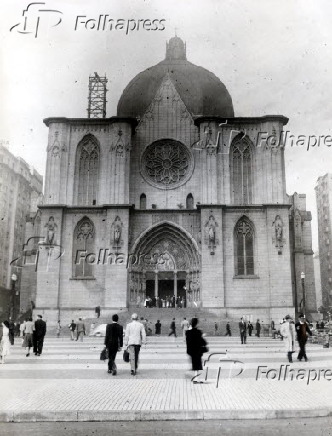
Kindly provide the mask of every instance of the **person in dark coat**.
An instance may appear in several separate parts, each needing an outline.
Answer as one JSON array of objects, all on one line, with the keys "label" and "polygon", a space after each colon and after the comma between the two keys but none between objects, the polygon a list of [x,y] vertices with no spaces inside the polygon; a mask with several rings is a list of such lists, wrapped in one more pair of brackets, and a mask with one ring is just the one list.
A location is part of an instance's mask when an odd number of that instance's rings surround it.
[{"label": "person in dark coat", "polygon": [[9,340],[11,345],[14,345],[15,327],[15,325],[11,318],[9,320]]},{"label": "person in dark coat", "polygon": [[246,344],[247,332],[247,326],[242,316],[240,323],[239,321],[239,327],[241,340],[241,344]]},{"label": "person in dark coat", "polygon": [[42,315],[38,315],[37,319],[35,322],[33,337],[34,337],[34,351],[35,355],[40,356],[42,353],[44,338],[46,334],[46,322],[42,319]]},{"label": "person in dark coat", "polygon": [[176,332],[176,328],[175,319],[174,317],[170,325],[170,332],[168,336],[170,336],[174,334],[175,337],[177,337]]},{"label": "person in dark coat", "polygon": [[203,337],[202,331],[197,328],[198,318],[192,318],[191,323],[192,328],[186,331],[186,336],[187,354],[191,357],[192,363],[192,370],[195,371],[195,378],[198,374],[198,371],[202,370],[202,363],[203,347],[207,345],[206,341]]},{"label": "person in dark coat", "polygon": [[119,349],[123,347],[123,327],[118,324],[118,315],[114,314],[112,317],[112,324],[107,324],[106,328],[105,345],[108,350],[109,355],[108,368],[108,373],[112,373],[112,375],[117,375],[117,368],[115,363],[116,355]]},{"label": "person in dark coat", "polygon": [[299,316],[299,320],[295,325],[295,330],[297,335],[297,339],[300,347],[300,350],[297,359],[301,362],[303,357],[307,363],[307,361],[308,361],[306,353],[305,347],[307,340],[308,335],[312,336],[312,333],[305,318],[304,314],[300,314]]},{"label": "person in dark coat", "polygon": [[227,321],[226,328],[226,332],[225,336],[232,336],[231,331],[230,323],[228,322]]},{"label": "person in dark coat", "polygon": [[160,320],[157,320],[157,323],[155,325],[155,334],[159,336],[161,333],[161,325]]},{"label": "person in dark coat", "polygon": [[249,320],[247,328],[248,330],[249,336],[252,336],[253,326],[251,322]]},{"label": "person in dark coat", "polygon": [[257,319],[256,326],[256,336],[259,337],[260,337],[261,325],[259,321],[259,319]]}]

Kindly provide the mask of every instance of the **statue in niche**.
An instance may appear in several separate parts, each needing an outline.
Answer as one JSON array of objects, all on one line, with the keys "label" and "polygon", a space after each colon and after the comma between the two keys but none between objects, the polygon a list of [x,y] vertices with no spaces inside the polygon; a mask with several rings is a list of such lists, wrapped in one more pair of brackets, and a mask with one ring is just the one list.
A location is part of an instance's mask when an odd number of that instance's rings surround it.
[{"label": "statue in niche", "polygon": [[284,228],[283,222],[280,216],[281,215],[277,215],[273,223],[274,230],[274,234],[273,241],[275,245],[278,250],[278,254],[282,254],[282,251],[285,240],[283,237],[283,226]]},{"label": "statue in niche", "polygon": [[114,221],[112,225],[113,246],[113,248],[118,249],[121,247],[122,243],[123,242],[121,238],[122,234],[122,230],[123,224],[119,216],[117,216]]},{"label": "statue in niche", "polygon": [[212,211],[210,211],[210,215],[208,220],[205,225],[206,241],[210,250],[210,254],[213,255],[215,254],[215,249],[218,242],[216,235],[216,227],[218,227],[218,224],[215,219],[212,213]]},{"label": "statue in niche", "polygon": [[52,245],[55,244],[55,235],[57,227],[57,225],[54,220],[54,218],[52,215],[49,219],[48,223],[44,226],[47,228],[46,240],[46,244],[48,245]]}]

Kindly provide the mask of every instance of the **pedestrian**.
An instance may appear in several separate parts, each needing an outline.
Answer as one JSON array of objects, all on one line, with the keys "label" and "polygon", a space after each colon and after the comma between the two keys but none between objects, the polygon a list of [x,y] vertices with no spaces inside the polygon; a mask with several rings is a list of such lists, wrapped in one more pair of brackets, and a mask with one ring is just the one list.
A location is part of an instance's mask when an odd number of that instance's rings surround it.
[{"label": "pedestrian", "polygon": [[15,327],[15,325],[11,318],[9,318],[9,340],[11,345],[14,345]]},{"label": "pedestrian", "polygon": [[226,328],[226,332],[225,336],[232,336],[231,331],[230,323],[228,322],[227,321]]},{"label": "pedestrian", "polygon": [[177,338],[176,331],[175,319],[174,317],[170,325],[170,331],[168,336],[174,335],[176,339],[176,336]]},{"label": "pedestrian", "polygon": [[160,320],[157,320],[157,323],[155,325],[155,333],[158,337],[161,333],[161,325]]},{"label": "pedestrian", "polygon": [[20,337],[24,338],[22,337],[24,337],[25,325],[25,324],[27,320],[24,320],[22,324],[21,322],[20,329]]},{"label": "pedestrian", "polygon": [[186,332],[189,328],[189,323],[185,316],[183,320],[181,323],[181,327],[183,331],[183,340],[186,341]]},{"label": "pedestrian", "polygon": [[142,343],[146,345],[146,333],[143,325],[138,320],[138,316],[135,312],[131,317],[132,321],[126,326],[125,337],[125,346],[127,346],[130,358],[131,371],[131,375],[135,375],[138,367],[138,359]]},{"label": "pedestrian", "polygon": [[259,337],[260,337],[261,325],[259,321],[259,319],[257,319],[256,326],[256,336]]},{"label": "pedestrian", "polygon": [[280,331],[283,338],[286,350],[289,363],[293,363],[292,356],[293,351],[294,353],[295,332],[295,327],[289,314],[284,318],[285,322],[280,326]]},{"label": "pedestrian", "polygon": [[251,322],[249,320],[248,322],[247,328],[248,330],[249,336],[252,336],[253,326]]},{"label": "pedestrian", "polygon": [[6,320],[2,322],[2,330],[3,328],[2,338],[0,344],[0,354],[1,358],[0,363],[4,365],[6,356],[10,354],[10,346],[9,329],[10,323]]},{"label": "pedestrian", "polygon": [[26,348],[27,350],[26,358],[30,356],[30,348],[33,347],[33,340],[34,324],[31,317],[25,322],[24,338],[22,345],[22,347]]},{"label": "pedestrian", "polygon": [[60,336],[61,330],[62,326],[61,328],[61,323],[59,319],[56,326],[56,334],[59,339]]},{"label": "pedestrian", "polygon": [[18,323],[15,323],[15,327],[14,334],[15,332],[15,337],[19,337],[20,335],[20,322],[16,322]]},{"label": "pedestrian", "polygon": [[[194,372],[194,378],[198,376],[198,371],[201,371],[203,369],[202,364],[202,356],[206,348],[207,344],[203,336],[202,331],[197,328],[198,322],[198,318],[192,318],[191,323],[192,328],[186,332],[186,338],[187,354],[191,357],[192,365],[192,369]],[[200,381],[194,380],[195,383],[198,383]]]},{"label": "pedestrian", "polygon": [[295,328],[300,349],[297,359],[301,362],[303,357],[307,363],[307,361],[308,361],[305,348],[308,336],[308,335],[312,336],[312,333],[307,322],[306,323],[305,315],[301,313],[299,316],[299,321],[295,324]]},{"label": "pedestrian", "polygon": [[218,333],[218,326],[217,322],[215,322],[214,327],[214,331],[215,337]]},{"label": "pedestrian", "polygon": [[34,328],[34,350],[33,350],[35,355],[40,356],[42,353],[44,338],[46,334],[46,322],[42,319],[42,315],[38,315],[38,319],[35,321]]},{"label": "pedestrian", "polygon": [[108,350],[108,354],[109,358],[108,363],[108,373],[112,373],[114,377],[117,373],[117,367],[115,363],[116,356],[118,351],[123,347],[123,327],[118,323],[118,319],[119,319],[117,314],[113,314],[112,319],[112,324],[107,324],[106,328],[105,345]]},{"label": "pedestrian", "polygon": [[243,317],[242,317],[240,322],[239,323],[240,334],[241,340],[241,344],[246,344],[247,328],[247,326],[245,322]]},{"label": "pedestrian", "polygon": [[79,319],[76,324],[76,325],[77,336],[76,341],[78,341],[79,337],[82,342],[83,342],[83,337],[86,333],[85,329],[85,325],[82,319],[83,318],[79,318]]},{"label": "pedestrian", "polygon": [[70,331],[71,336],[71,340],[74,340],[75,338],[74,334],[75,335],[76,324],[73,319],[72,321],[68,326],[68,327]]},{"label": "pedestrian", "polygon": [[101,309],[100,306],[96,306],[98,307],[95,307],[95,311],[97,319],[98,318],[100,318]]},{"label": "pedestrian", "polygon": [[94,328],[95,328],[95,324],[93,321],[90,326],[89,335],[89,336],[93,336]]}]

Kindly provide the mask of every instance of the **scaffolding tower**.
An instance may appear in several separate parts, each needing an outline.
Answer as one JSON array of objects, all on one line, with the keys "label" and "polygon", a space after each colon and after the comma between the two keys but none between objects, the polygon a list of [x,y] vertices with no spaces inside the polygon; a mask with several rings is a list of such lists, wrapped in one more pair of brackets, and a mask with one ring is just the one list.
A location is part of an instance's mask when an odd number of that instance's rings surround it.
[{"label": "scaffolding tower", "polygon": [[106,118],[106,94],[107,90],[106,85],[108,81],[106,75],[104,77],[100,77],[96,72],[91,76],[89,76],[89,88],[88,107],[87,112],[88,110],[88,118]]}]

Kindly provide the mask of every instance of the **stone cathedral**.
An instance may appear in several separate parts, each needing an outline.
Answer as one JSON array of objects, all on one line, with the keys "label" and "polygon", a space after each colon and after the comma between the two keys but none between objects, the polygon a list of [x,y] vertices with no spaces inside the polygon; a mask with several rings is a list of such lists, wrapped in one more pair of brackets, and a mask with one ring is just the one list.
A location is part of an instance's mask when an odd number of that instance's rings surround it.
[{"label": "stone cathedral", "polygon": [[288,119],[280,114],[257,117],[235,117],[231,96],[222,82],[213,73],[188,61],[185,42],[174,36],[166,45],[165,59],[137,75],[125,88],[117,105],[117,115],[109,118],[48,118],[44,121],[49,130],[44,200],[40,206],[44,236],[39,248],[36,300],[36,313],[43,313],[49,321],[70,320],[75,316],[92,317],[96,306],[100,306],[104,316],[119,310],[134,310],[149,297],[164,302],[169,296],[179,298],[186,306],[209,311],[235,320],[244,315],[276,321],[302,307],[301,271],[306,273],[306,311],[315,311],[315,293],[311,244],[311,214],[305,210],[305,195],[286,195],[284,149],[276,141]]}]

